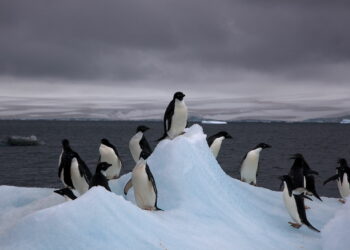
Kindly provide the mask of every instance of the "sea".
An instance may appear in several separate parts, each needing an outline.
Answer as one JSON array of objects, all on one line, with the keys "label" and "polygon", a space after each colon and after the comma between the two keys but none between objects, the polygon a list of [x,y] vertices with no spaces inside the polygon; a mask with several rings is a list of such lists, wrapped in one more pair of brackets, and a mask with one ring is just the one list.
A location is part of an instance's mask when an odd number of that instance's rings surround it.
[{"label": "sea", "polygon": [[[72,147],[88,165],[93,173],[99,156],[98,148],[102,138],[108,138],[117,148],[124,164],[121,174],[131,172],[135,164],[128,149],[128,142],[135,133],[137,125],[145,125],[151,128],[144,134],[153,148],[157,145],[156,141],[162,134],[162,123],[158,121],[71,121],[49,120],[0,120],[0,140],[4,141],[9,136],[26,136],[35,135],[43,144],[36,146],[11,146],[1,143],[0,150],[0,185],[58,188],[62,186],[58,176],[58,159],[61,152],[61,140],[65,138],[70,140]],[[335,182],[323,186],[323,180],[335,174],[338,158],[345,158],[350,161],[350,125],[344,124],[322,123],[270,123],[248,122],[234,122],[226,124],[202,124],[205,133],[209,136],[223,130],[232,135],[233,139],[224,141],[217,160],[224,172],[233,178],[239,178],[240,164],[244,155],[259,143],[263,142],[270,144],[272,148],[263,150],[260,156],[259,172],[257,179],[257,186],[279,191],[281,182],[278,177],[288,173],[293,162],[290,158],[292,154],[302,153],[312,169],[319,172],[319,176],[316,176],[316,189],[321,196],[334,197],[340,197]]]}]

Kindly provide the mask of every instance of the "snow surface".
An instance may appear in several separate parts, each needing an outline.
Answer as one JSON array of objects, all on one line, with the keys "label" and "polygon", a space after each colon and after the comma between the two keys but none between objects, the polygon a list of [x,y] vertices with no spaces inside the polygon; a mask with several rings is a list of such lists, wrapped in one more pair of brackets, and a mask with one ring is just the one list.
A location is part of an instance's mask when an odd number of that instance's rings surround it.
[{"label": "snow surface", "polygon": [[[208,147],[202,129],[199,125],[193,125],[185,134],[174,139],[160,142],[148,161],[158,188],[158,206],[165,211],[147,211],[139,209],[135,204],[132,189],[125,198],[122,194],[123,187],[130,178],[130,174],[124,175],[120,179],[111,181],[110,185],[113,192],[107,192],[104,188],[98,187],[93,188],[74,201],[65,202],[64,198],[54,193],[52,189],[38,188],[24,188],[5,186],[0,186],[0,194],[2,198],[0,205],[0,249],[160,249],[282,249],[321,249],[322,243],[331,250],[332,236],[338,228],[343,227],[347,221],[342,219],[344,215],[349,222],[349,204],[345,207],[335,199],[325,197],[323,203],[317,200],[307,203],[312,208],[306,212],[311,223],[321,231],[329,220],[331,224],[326,226],[323,234],[317,233],[304,226],[298,230],[289,226],[290,219],[282,201],[282,193],[252,186],[234,179],[224,173]],[[347,236],[338,233],[338,239]],[[332,219],[338,210],[336,217]]]}]

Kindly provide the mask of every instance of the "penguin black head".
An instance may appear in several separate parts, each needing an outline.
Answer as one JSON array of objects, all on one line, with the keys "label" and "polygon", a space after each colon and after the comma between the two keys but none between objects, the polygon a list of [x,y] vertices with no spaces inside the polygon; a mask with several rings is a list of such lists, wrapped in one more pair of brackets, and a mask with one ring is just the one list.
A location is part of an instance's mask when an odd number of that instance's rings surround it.
[{"label": "penguin black head", "polygon": [[339,167],[348,167],[348,165],[346,159],[342,158],[341,157],[338,161]]},{"label": "penguin black head", "polygon": [[103,171],[105,171],[111,166],[113,165],[106,162],[102,162],[98,164],[96,168],[96,173]]},{"label": "penguin black head", "polygon": [[141,158],[145,160],[150,156],[150,153],[144,150],[140,153],[140,160]]},{"label": "penguin black head", "polygon": [[295,154],[290,157],[290,159],[298,160],[296,159],[303,160],[304,160],[304,158],[302,154],[298,153]]},{"label": "penguin black head", "polygon": [[70,144],[68,139],[63,139],[62,141],[62,145],[63,149],[69,149],[70,148]]},{"label": "penguin black head", "polygon": [[173,99],[176,100],[174,99],[179,99],[177,100],[182,101],[185,96],[186,95],[181,92],[176,92],[174,95]]},{"label": "penguin black head", "polygon": [[282,187],[283,182],[287,182],[286,183],[288,187],[289,190],[292,186],[293,181],[292,183],[292,177],[288,175],[282,175],[284,176],[280,176],[279,179],[282,181],[281,186]]},{"label": "penguin black head", "polygon": [[215,136],[216,138],[223,137],[227,139],[232,139],[232,136],[225,131],[222,131],[218,132]]},{"label": "penguin black head", "polygon": [[141,126],[138,126],[136,132],[144,132],[148,130],[150,128],[148,127],[143,125],[139,125]]},{"label": "penguin black head", "polygon": [[267,148],[271,148],[271,146],[265,143],[259,143],[255,148],[255,149],[260,148],[264,149]]}]

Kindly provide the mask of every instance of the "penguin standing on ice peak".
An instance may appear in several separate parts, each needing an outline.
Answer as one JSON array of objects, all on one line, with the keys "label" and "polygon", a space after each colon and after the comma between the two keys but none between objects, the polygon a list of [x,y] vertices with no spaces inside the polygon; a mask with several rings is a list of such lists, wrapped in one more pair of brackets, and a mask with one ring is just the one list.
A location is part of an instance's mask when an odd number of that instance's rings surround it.
[{"label": "penguin standing on ice peak", "polygon": [[122,164],[120,156],[115,146],[108,141],[107,139],[103,138],[100,145],[99,150],[100,155],[99,162],[105,162],[111,164],[112,166],[108,168],[106,172],[106,176],[108,180],[113,179],[117,179],[119,176],[122,166]]},{"label": "penguin standing on ice peak", "polygon": [[162,137],[157,140],[159,141],[168,137],[173,140],[176,136],[183,134],[185,129],[187,125],[188,112],[187,107],[184,101],[184,99],[185,95],[181,92],[176,92],[173,97],[172,101],[168,105],[164,115],[163,123],[164,127],[164,133]]},{"label": "penguin standing on ice peak", "polygon": [[[132,172],[132,177],[131,181],[134,189],[135,200],[138,207],[142,209],[149,210],[162,210],[157,207],[157,203],[158,195],[156,184],[154,178],[146,161],[149,155],[148,153],[143,151],[141,154],[140,159],[136,165]],[[128,190],[124,190],[124,193],[127,193]]]},{"label": "penguin standing on ice peak", "polygon": [[225,131],[221,131],[207,138],[207,143],[216,159],[220,151],[222,143],[224,139],[232,139],[232,136],[230,135]]},{"label": "penguin standing on ice peak", "polygon": [[58,190],[54,190],[54,192],[62,196],[67,200],[65,201],[71,200],[75,200],[77,198],[70,188],[65,188]]},{"label": "penguin standing on ice peak", "polygon": [[150,155],[152,152],[152,150],[149,144],[144,135],[144,132],[148,130],[149,129],[147,126],[141,125],[142,126],[138,126],[136,130],[136,134],[130,139],[129,144],[129,148],[132,156],[135,162],[136,163],[137,163],[140,157],[141,152],[144,151],[148,152]]},{"label": "penguin standing on ice peak", "polygon": [[99,162],[96,168],[95,175],[92,177],[89,188],[91,188],[94,186],[103,186],[106,190],[111,191],[110,187],[109,187],[107,178],[106,177],[106,173],[108,169],[109,168],[113,165],[105,162]]},{"label": "penguin standing on ice peak", "polygon": [[256,178],[258,170],[260,153],[263,149],[270,148],[271,148],[271,146],[265,143],[260,143],[253,149],[246,154],[243,159],[242,162],[240,170],[241,177],[241,181],[246,182],[250,184],[252,184],[256,186]]},{"label": "penguin standing on ice peak", "polygon": [[338,200],[342,203],[346,203],[346,199],[350,194],[350,169],[348,166],[347,161],[343,158],[342,158],[338,160],[339,167],[336,168],[336,175],[333,176],[324,181],[323,185],[324,185],[331,181],[336,180],[338,189],[341,196],[341,199]]},{"label": "penguin standing on ice peak", "polygon": [[81,194],[87,191],[88,185],[92,175],[85,163],[76,152],[71,149],[69,141],[65,138],[62,142],[62,146],[63,150],[59,158],[59,168],[58,175],[62,182],[65,187],[67,187],[78,190],[80,194]]},{"label": "penguin standing on ice peak", "polygon": [[[299,190],[295,189],[294,188],[293,180],[291,176],[287,175],[283,176],[279,178],[283,181],[284,186],[283,191],[283,198],[285,206],[290,216],[294,222],[289,222],[289,224],[293,227],[298,229],[299,228],[304,224],[305,225],[309,228],[317,232],[321,232],[320,231],[311,225],[306,216],[304,201],[305,196],[302,191],[300,192]],[[302,190],[306,190],[303,187]]]}]

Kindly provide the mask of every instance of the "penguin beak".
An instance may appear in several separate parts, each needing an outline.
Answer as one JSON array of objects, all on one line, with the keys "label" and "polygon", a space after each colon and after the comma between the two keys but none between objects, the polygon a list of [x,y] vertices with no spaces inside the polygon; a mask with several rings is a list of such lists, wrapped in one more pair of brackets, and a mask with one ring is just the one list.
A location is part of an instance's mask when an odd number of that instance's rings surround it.
[{"label": "penguin beak", "polygon": [[272,146],[267,144],[266,144],[265,148],[272,148]]},{"label": "penguin beak", "polygon": [[234,138],[230,135],[228,134],[224,137],[227,139],[231,139]]}]

